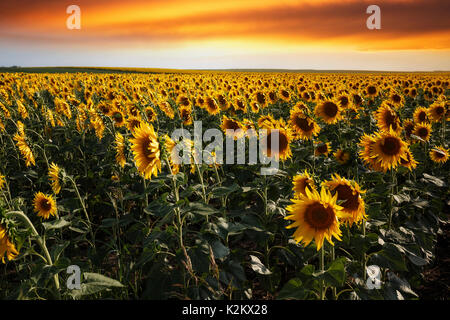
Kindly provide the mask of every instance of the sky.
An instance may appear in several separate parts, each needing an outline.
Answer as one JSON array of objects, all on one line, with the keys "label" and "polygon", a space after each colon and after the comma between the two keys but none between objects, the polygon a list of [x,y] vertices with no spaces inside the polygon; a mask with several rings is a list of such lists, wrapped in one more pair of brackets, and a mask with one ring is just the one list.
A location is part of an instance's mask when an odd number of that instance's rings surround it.
[{"label": "sky", "polygon": [[[446,0],[266,0],[86,0],[19,0],[11,1],[1,0],[0,5],[0,66],[87,66],[201,69],[255,68],[290,69],[420,71],[450,71],[450,1]],[[366,27],[367,7],[374,4],[381,8],[381,30],[370,30]],[[70,15],[65,12],[69,5],[78,5],[81,11],[81,30],[67,29],[66,22]]]}]

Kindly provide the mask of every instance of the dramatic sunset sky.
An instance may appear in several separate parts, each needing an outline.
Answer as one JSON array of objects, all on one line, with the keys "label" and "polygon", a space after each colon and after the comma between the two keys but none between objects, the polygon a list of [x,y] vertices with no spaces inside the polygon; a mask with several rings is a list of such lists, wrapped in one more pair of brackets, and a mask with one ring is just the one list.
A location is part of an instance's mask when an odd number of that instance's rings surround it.
[{"label": "dramatic sunset sky", "polygon": [[[317,69],[391,70],[405,71],[422,70],[450,70],[450,0],[373,0],[369,1],[341,0],[130,0],[69,0],[0,0],[0,66],[94,66],[182,68],[201,69],[252,68]],[[366,25],[366,7],[376,3],[381,9],[381,30],[367,30]],[[66,25],[67,15],[66,8],[73,4],[81,7],[81,30],[67,30]]]}]

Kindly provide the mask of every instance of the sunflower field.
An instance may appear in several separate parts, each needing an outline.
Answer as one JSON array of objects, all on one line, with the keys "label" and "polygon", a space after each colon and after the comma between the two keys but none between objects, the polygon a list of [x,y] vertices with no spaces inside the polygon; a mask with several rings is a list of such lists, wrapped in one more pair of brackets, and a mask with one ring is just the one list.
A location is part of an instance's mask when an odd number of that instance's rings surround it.
[{"label": "sunflower field", "polygon": [[[151,73],[106,71],[102,73],[0,73],[0,299],[237,299],[367,300],[372,299],[422,299],[419,289],[424,280],[423,272],[436,261],[436,244],[440,226],[449,220],[449,141],[446,132],[449,118],[449,73],[280,73],[258,72],[195,72]],[[280,160],[279,170],[274,175],[261,175],[262,164],[240,164],[206,163],[175,164],[169,155],[177,144],[170,136],[177,127],[193,130],[194,121],[202,121],[203,129],[265,130],[278,132],[279,148],[267,153]],[[71,287],[74,267],[81,272],[80,284]],[[182,139],[185,145],[193,148],[193,141]]]}]

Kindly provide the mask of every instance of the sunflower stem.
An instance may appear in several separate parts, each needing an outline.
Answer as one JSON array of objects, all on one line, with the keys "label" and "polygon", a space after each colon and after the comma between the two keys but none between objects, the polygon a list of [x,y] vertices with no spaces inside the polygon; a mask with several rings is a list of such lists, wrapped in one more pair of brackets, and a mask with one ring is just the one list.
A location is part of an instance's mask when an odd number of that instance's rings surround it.
[{"label": "sunflower stem", "polygon": [[[7,213],[7,215],[11,215],[19,217],[31,230],[33,236],[37,238],[36,239],[39,245],[44,253],[48,265],[53,266],[53,262],[48,250],[46,246],[45,240],[40,236],[33,224],[25,214],[21,211],[11,211]],[[54,283],[56,290],[56,294],[58,299],[62,298],[61,297],[59,292],[60,288],[59,277],[56,273],[53,277]]]},{"label": "sunflower stem", "polygon": [[391,169],[391,183],[390,198],[390,202],[389,217],[388,226],[388,230],[391,230],[392,225],[393,207],[393,199],[395,179],[395,173],[394,169]]},{"label": "sunflower stem", "polygon": [[[335,258],[335,250],[334,245],[331,245],[331,261],[334,262]],[[332,292],[333,300],[337,300],[337,289],[334,285],[332,288]]]},{"label": "sunflower stem", "polygon": [[95,251],[95,239],[92,228],[92,224],[89,217],[84,201],[81,196],[78,189],[76,184],[74,180],[70,177],[69,178],[73,185],[78,198],[82,206],[83,211],[87,220],[89,226],[89,230],[91,235],[92,240],[92,244]]},{"label": "sunflower stem", "polygon": [[[324,246],[323,244],[320,250],[320,267],[322,274],[322,276],[325,271],[324,264],[324,254],[325,256],[324,250]],[[323,277],[320,281],[320,294],[321,300],[325,300],[325,287],[324,280]]]}]

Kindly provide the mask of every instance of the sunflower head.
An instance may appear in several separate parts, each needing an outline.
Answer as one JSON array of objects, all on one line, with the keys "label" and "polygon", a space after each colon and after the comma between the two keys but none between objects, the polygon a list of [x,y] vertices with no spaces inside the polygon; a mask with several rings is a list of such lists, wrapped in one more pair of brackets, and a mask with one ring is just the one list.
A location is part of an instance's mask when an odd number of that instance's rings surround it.
[{"label": "sunflower head", "polygon": [[433,162],[442,164],[446,162],[448,160],[449,156],[449,149],[447,149],[442,146],[435,146],[429,153],[430,157]]},{"label": "sunflower head", "polygon": [[220,112],[220,110],[219,106],[216,101],[213,97],[207,96],[205,100],[204,101],[204,107],[208,112],[209,114],[214,115]]},{"label": "sunflower head", "polygon": [[129,139],[132,144],[131,149],[133,153],[135,162],[138,170],[145,179],[151,179],[152,175],[156,176],[161,170],[160,151],[160,147],[157,135],[154,130],[152,125],[144,123],[133,132],[133,139]]},{"label": "sunflower head", "polygon": [[377,125],[381,131],[387,131],[387,132],[392,129],[394,132],[399,133],[402,129],[400,125],[400,119],[397,114],[396,111],[386,104],[384,102],[380,107],[375,113],[375,118],[377,121]]},{"label": "sunflower head", "polygon": [[294,203],[285,208],[290,214],[285,217],[285,219],[294,221],[286,228],[296,228],[293,237],[296,242],[302,242],[306,247],[314,238],[316,245],[318,251],[321,248],[325,239],[333,245],[332,237],[341,240],[341,235],[339,218],[347,216],[343,211],[341,206],[337,205],[337,194],[332,196],[329,191],[322,187],[320,194],[315,190],[306,189],[304,195],[300,194],[299,198],[290,200]]},{"label": "sunflower head", "polygon": [[47,195],[41,192],[39,192],[35,194],[34,201],[34,210],[37,214],[37,216],[44,218],[42,219],[47,219],[51,216],[56,216],[57,214],[56,200],[50,195]]},{"label": "sunflower head", "polygon": [[[231,136],[235,139],[237,139],[241,137],[245,134],[245,131],[242,124],[237,120],[230,118],[225,115],[223,115],[222,121],[221,128],[225,134],[229,135],[231,132]],[[234,130],[232,131],[227,131],[229,130]]]},{"label": "sunflower head", "polygon": [[442,120],[446,113],[445,102],[437,100],[433,104],[429,106],[428,110],[428,114],[430,118],[433,122],[438,122]]},{"label": "sunflower head", "polygon": [[192,115],[192,108],[190,107],[186,107],[182,106],[179,108],[179,112],[180,118],[182,121],[184,125],[188,125],[192,124],[193,120]]},{"label": "sunflower head", "polygon": [[327,99],[323,101],[322,101],[317,104],[315,109],[314,112],[316,116],[322,119],[325,123],[329,124],[333,124],[342,119],[341,110],[341,108],[336,100]]},{"label": "sunflower head", "polygon": [[420,107],[416,109],[415,110],[413,114],[413,119],[415,123],[420,123],[427,122],[429,118],[428,113],[428,109],[424,107]]},{"label": "sunflower head", "polygon": [[6,183],[5,176],[1,174],[0,175],[0,190],[2,190]]},{"label": "sunflower head", "polygon": [[347,151],[341,149],[337,149],[337,151],[333,154],[336,159],[337,160],[339,164],[343,165],[347,163],[349,161],[350,157],[350,153]]},{"label": "sunflower head", "polygon": [[308,188],[312,190],[316,189],[314,182],[314,181],[306,170],[304,172],[293,177],[293,185],[294,197],[298,197],[301,194],[306,195],[306,191],[304,191]]},{"label": "sunflower head", "polygon": [[60,176],[61,170],[57,164],[53,163],[52,163],[49,168],[49,170],[48,175],[51,182],[51,186],[53,191],[55,194],[59,194],[61,190],[60,180]]},{"label": "sunflower head", "polygon": [[[292,135],[289,129],[286,125],[282,119],[276,120],[272,127],[268,129],[263,128],[267,131],[264,133],[263,131],[262,144],[262,150],[264,154],[268,157],[274,157],[277,159],[285,160],[291,157],[292,153],[290,147],[290,143],[292,140]],[[275,144],[274,146],[272,140],[274,140]]]},{"label": "sunflower head", "polygon": [[11,241],[8,235],[6,228],[1,224],[0,225],[0,258],[3,264],[4,262],[5,264],[5,256],[8,261],[14,260],[17,256],[19,253],[16,248],[14,244]]},{"label": "sunflower head", "polygon": [[430,123],[423,122],[415,125],[413,133],[424,141],[428,141],[430,139],[432,131],[432,127]]},{"label": "sunflower head", "polygon": [[410,148],[408,148],[405,153],[405,154],[400,160],[400,165],[407,168],[411,171],[417,167],[418,162],[415,160],[413,155],[409,149]]},{"label": "sunflower head", "polygon": [[351,224],[350,226],[354,223],[358,223],[367,218],[365,211],[365,204],[361,194],[365,193],[365,191],[361,190],[357,182],[348,180],[344,178],[341,178],[338,174],[334,174],[331,181],[326,181],[322,184],[329,189],[333,195],[337,195],[337,200],[342,201],[340,205],[343,209],[344,212],[348,214],[348,216],[342,218],[343,222]]},{"label": "sunflower head", "polygon": [[321,129],[319,125],[311,118],[304,113],[303,109],[295,108],[291,110],[289,122],[290,126],[297,135],[299,137],[304,140],[308,140],[313,137],[318,135]]},{"label": "sunflower head", "polygon": [[327,143],[318,143],[315,148],[314,153],[315,156],[319,156],[321,155],[328,156],[328,154],[332,151],[331,148],[331,143],[329,142],[325,142]]},{"label": "sunflower head", "polygon": [[376,133],[373,139],[373,144],[369,148],[369,156],[374,165],[372,166],[377,170],[381,168],[384,172],[391,169],[395,169],[399,164],[401,158],[405,156],[407,149],[407,145],[393,130],[386,132]]}]

